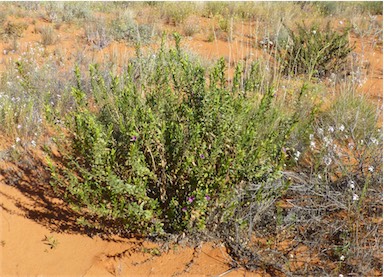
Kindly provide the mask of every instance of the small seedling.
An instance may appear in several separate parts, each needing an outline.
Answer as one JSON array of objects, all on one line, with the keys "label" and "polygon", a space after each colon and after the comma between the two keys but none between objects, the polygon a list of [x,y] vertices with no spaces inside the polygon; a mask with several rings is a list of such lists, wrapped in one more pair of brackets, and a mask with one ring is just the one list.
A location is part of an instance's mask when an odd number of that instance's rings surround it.
[{"label": "small seedling", "polygon": [[143,248],[143,253],[147,253],[153,256],[161,256],[161,253],[159,249],[157,248]]},{"label": "small seedling", "polygon": [[52,236],[47,236],[45,235],[44,239],[42,241],[52,249],[56,248],[59,243],[57,239],[56,239]]}]

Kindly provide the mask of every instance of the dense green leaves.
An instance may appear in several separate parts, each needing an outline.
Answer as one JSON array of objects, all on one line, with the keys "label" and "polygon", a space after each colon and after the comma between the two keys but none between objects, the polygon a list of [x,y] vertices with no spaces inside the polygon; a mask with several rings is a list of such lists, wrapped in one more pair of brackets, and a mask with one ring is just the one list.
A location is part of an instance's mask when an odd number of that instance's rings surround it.
[{"label": "dense green leaves", "polygon": [[[138,229],[142,232],[179,231],[189,228],[205,229],[209,213],[220,208],[223,213],[230,214],[224,204],[230,195],[243,183],[258,183],[279,178],[286,159],[282,151],[297,121],[298,113],[293,106],[290,112],[282,113],[278,111],[274,88],[270,85],[261,90],[256,62],[248,74],[242,74],[240,65],[235,82],[230,86],[225,78],[226,65],[222,58],[207,74],[206,69],[183,53],[180,48],[180,37],[175,35],[176,45],[174,49],[167,50],[162,47],[156,55],[146,60],[140,56],[131,61],[124,75],[104,77],[96,65],[90,68],[92,92],[85,92],[79,87],[72,90],[78,107],[68,118],[69,127],[74,134],[68,160],[68,169],[63,179],[56,178],[79,207],[86,207],[100,217],[112,219],[129,233]],[[151,68],[142,66],[155,62]]]}]

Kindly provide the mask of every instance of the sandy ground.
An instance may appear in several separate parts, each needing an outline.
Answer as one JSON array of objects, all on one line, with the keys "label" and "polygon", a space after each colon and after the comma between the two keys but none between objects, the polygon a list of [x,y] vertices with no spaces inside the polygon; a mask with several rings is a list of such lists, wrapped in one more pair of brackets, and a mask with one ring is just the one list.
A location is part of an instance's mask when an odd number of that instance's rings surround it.
[{"label": "sandy ground", "polygon": [[[118,237],[113,237],[107,240],[96,236],[92,237],[80,234],[55,232],[27,217],[33,210],[40,211],[44,209],[27,197],[18,189],[0,182],[1,246],[0,244],[1,276],[219,276],[231,269],[227,262],[231,260],[223,246],[206,243],[195,249],[178,245],[171,246],[169,252],[158,256],[156,250],[159,246],[153,243],[135,239],[126,239]],[[230,271],[226,276],[264,276],[259,274],[252,274],[240,269]],[[28,214],[24,211],[26,207],[30,208]]]}]

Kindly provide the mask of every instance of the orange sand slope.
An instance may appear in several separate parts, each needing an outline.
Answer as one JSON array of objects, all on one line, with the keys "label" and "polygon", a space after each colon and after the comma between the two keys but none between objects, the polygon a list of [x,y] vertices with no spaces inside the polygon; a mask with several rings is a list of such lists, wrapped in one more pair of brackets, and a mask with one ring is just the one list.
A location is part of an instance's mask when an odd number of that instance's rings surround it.
[{"label": "orange sand slope", "polygon": [[[54,232],[31,219],[27,218],[27,214],[32,215],[32,211],[43,212],[42,208],[16,188],[0,182],[1,243],[0,248],[0,257],[1,263],[0,276],[219,276],[231,269],[228,263],[230,259],[223,246],[215,246],[211,243],[205,244],[196,249],[178,246],[170,247],[169,252],[158,256],[157,245],[149,242],[141,242],[135,239],[123,239],[118,237],[108,240],[104,240],[97,236],[92,237],[85,235]],[[228,276],[261,276],[236,269],[224,275]]]}]

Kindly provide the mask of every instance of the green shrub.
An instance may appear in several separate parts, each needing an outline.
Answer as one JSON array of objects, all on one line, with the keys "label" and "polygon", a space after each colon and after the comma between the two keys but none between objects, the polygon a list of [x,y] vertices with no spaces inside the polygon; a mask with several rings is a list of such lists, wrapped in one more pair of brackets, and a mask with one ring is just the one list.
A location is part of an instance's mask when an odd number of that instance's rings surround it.
[{"label": "green shrub", "polygon": [[[120,232],[177,232],[185,230],[204,230],[207,224],[207,219],[213,210],[222,210],[224,218],[230,217],[231,208],[222,206],[234,191],[248,183],[259,183],[279,178],[285,162],[285,156],[282,150],[299,118],[299,113],[293,104],[284,114],[277,108],[274,88],[269,85],[262,94],[256,87],[247,95],[227,83],[224,77],[226,66],[221,58],[209,73],[197,62],[192,60],[180,50],[180,36],[176,35],[176,47],[167,51],[163,46],[157,54],[145,60],[138,49],[138,57],[130,62],[123,76],[104,77],[96,66],[91,67],[91,79],[92,94],[87,94],[80,85],[72,90],[78,107],[66,118],[72,134],[71,150],[67,155],[67,168],[61,176],[53,166],[52,171],[58,185],[64,189],[69,200],[80,207],[85,207],[103,220],[113,220]],[[97,108],[91,108],[87,105],[91,99]]]},{"label": "green shrub", "polygon": [[359,1],[349,2],[340,2],[328,1],[316,2],[316,1],[311,3],[316,6],[320,11],[322,13],[327,16],[331,15],[332,16],[343,14],[345,11],[352,10],[353,13],[358,14],[358,13],[362,14],[362,13],[374,15],[382,15],[383,11],[383,3],[380,1],[367,1],[363,2]]},{"label": "green shrub", "polygon": [[124,40],[135,44],[140,42],[143,45],[149,43],[154,35],[154,27],[146,24],[137,24],[134,20],[132,16],[127,12],[121,15],[117,18],[112,21],[109,27],[111,35],[114,40]]},{"label": "green shrub", "polygon": [[309,28],[303,24],[298,26],[296,31],[287,28],[289,35],[288,41],[284,42],[277,46],[276,51],[281,63],[283,74],[287,75],[308,74],[310,77],[315,76],[320,77],[335,71],[341,70],[346,63],[348,55],[354,48],[349,46],[348,35],[348,29],[341,34],[332,30],[329,23],[328,23],[325,29],[321,29],[315,25]]},{"label": "green shrub", "polygon": [[228,16],[229,14],[229,3],[223,2],[209,1],[204,3],[204,10],[203,12],[204,16],[211,18],[216,16],[219,15],[224,16]]},{"label": "green shrub", "polygon": [[81,3],[71,2],[47,2],[42,4],[44,8],[43,17],[51,22],[59,23],[62,22],[67,22],[87,20],[91,17],[91,5],[85,2]]},{"label": "green shrub", "polygon": [[83,3],[75,2],[66,2],[68,3],[64,3],[63,9],[61,12],[61,17],[62,21],[66,22],[70,22],[74,20],[88,20],[91,16],[92,11],[91,9],[91,5],[90,3],[82,2]]},{"label": "green shrub", "polygon": [[383,2],[381,1],[367,1],[365,2],[359,2],[360,6],[361,4],[361,8],[364,12],[368,12],[369,14],[376,15],[382,15],[383,13]]},{"label": "green shrub", "polygon": [[163,2],[160,8],[161,12],[161,17],[165,20],[167,24],[174,25],[176,26],[185,22],[189,15],[193,14],[193,12],[197,10],[195,9],[197,8],[195,3],[183,2],[177,2],[179,3],[171,2]]}]

